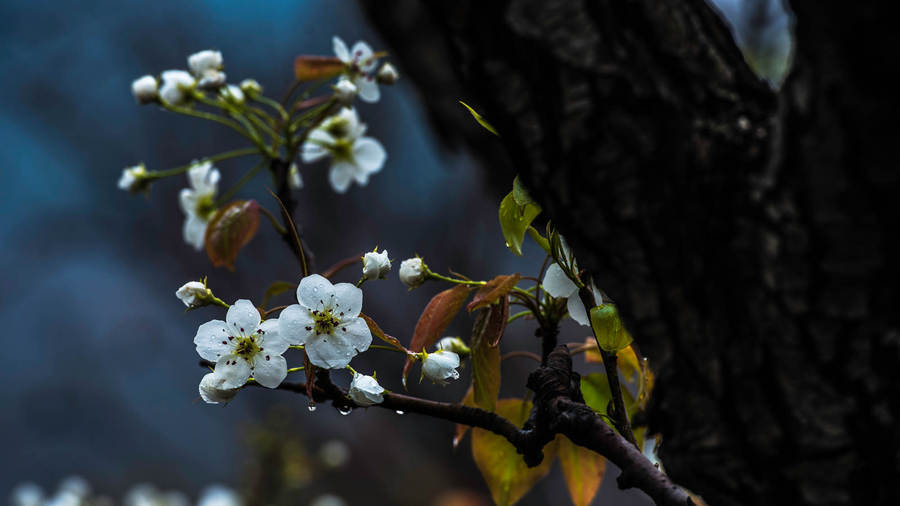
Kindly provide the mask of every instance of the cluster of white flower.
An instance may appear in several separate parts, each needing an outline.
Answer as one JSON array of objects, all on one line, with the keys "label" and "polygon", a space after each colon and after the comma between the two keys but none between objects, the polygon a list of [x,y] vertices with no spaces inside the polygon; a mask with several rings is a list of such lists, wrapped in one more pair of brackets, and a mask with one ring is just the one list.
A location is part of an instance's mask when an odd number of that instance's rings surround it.
[{"label": "cluster of white flower", "polygon": [[162,72],[159,79],[151,75],[145,75],[132,82],[132,93],[138,103],[143,104],[158,102],[170,106],[181,106],[190,102],[193,90],[197,88],[208,90],[219,89],[225,85],[224,61],[221,52],[213,50],[205,50],[190,55],[187,60],[190,72],[182,70],[167,70]]},{"label": "cluster of white flower", "polygon": [[[101,495],[92,495],[89,483],[82,478],[74,476],[63,480],[53,496],[47,497],[38,485],[31,483],[24,483],[17,486],[12,490],[10,501],[11,506],[94,506],[107,505],[111,506],[115,503],[112,498]],[[152,485],[144,483],[132,487],[125,495],[121,503],[125,506],[190,506],[191,502],[185,493],[175,491],[161,491]],[[196,506],[241,506],[245,503],[233,489],[220,485],[213,485],[206,488],[200,495]]]}]

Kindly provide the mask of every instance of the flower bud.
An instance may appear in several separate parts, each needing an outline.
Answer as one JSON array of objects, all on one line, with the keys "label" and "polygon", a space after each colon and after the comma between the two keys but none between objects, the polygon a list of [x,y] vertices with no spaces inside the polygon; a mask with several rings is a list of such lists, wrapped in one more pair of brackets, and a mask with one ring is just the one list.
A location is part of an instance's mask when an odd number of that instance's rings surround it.
[{"label": "flower bud", "polygon": [[244,79],[239,85],[241,90],[249,97],[252,98],[256,95],[260,94],[263,90],[260,84],[256,80],[252,79]]},{"label": "flower bud", "polygon": [[402,283],[411,289],[417,287],[423,283],[426,278],[425,266],[421,258],[417,257],[404,260],[401,264],[399,274],[400,279]]},{"label": "flower bud", "polygon": [[442,350],[449,351],[461,356],[468,356],[471,352],[471,350],[461,338],[457,337],[444,337],[438,341],[437,346],[438,350]]},{"label": "flower bud", "polygon": [[379,253],[376,247],[375,251],[366,253],[363,258],[363,265],[362,269],[363,277],[368,280],[383,279],[391,269],[391,263],[388,257],[387,249]]},{"label": "flower bud", "polygon": [[609,352],[617,352],[627,347],[633,341],[632,337],[623,326],[618,314],[616,307],[612,304],[603,304],[590,309],[590,323],[596,339],[600,348]]},{"label": "flower bud", "polygon": [[292,163],[289,168],[288,173],[288,183],[290,188],[294,190],[300,190],[303,186],[303,180],[298,167],[296,163]]},{"label": "flower bud", "polygon": [[245,101],[245,95],[241,88],[235,85],[228,85],[221,89],[220,94],[224,100],[234,105],[243,105]]},{"label": "flower bud", "polygon": [[348,106],[352,103],[358,91],[357,87],[353,82],[346,78],[342,78],[333,86],[335,99],[342,104]]},{"label": "flower bud", "polygon": [[159,86],[155,77],[150,75],[145,75],[133,81],[132,86],[132,93],[138,103],[143,104],[151,103],[157,101],[159,96]]},{"label": "flower bud", "polygon": [[180,70],[168,70],[161,73],[162,85],[159,90],[160,100],[167,105],[183,105],[190,100],[190,92],[196,84],[195,80],[188,72]]},{"label": "flower bud", "polygon": [[188,308],[195,308],[208,304],[212,297],[212,293],[203,282],[195,281],[190,281],[179,288],[176,292],[176,297],[182,301]]},{"label": "flower bud", "polygon": [[384,388],[380,386],[374,377],[356,373],[355,372],[349,388],[348,396],[359,406],[369,406],[383,402],[383,396]]},{"label": "flower bud", "polygon": [[201,397],[206,403],[213,404],[217,404],[221,403],[226,404],[235,397],[239,389],[230,389],[222,388],[225,378],[218,376],[213,372],[205,375],[202,379],[199,385],[199,393]]},{"label": "flower bud", "polygon": [[193,54],[188,57],[188,65],[192,73],[198,80],[198,87],[205,89],[215,89],[224,86],[226,81],[226,74],[221,71],[225,68],[221,52],[213,50],[205,50]]},{"label": "flower bud", "polygon": [[457,354],[449,351],[440,350],[433,353],[425,353],[422,369],[423,376],[427,377],[435,383],[442,385],[446,385],[449,380],[454,380],[459,378],[459,373],[456,369],[460,363],[460,359]]},{"label": "flower bud", "polygon": [[118,188],[133,193],[137,193],[147,190],[151,181],[148,177],[148,173],[143,163],[123,169],[123,171],[118,182]]},{"label": "flower bud", "polygon": [[376,77],[377,82],[381,84],[390,85],[394,84],[399,78],[399,74],[392,64],[386,63],[378,70]]}]

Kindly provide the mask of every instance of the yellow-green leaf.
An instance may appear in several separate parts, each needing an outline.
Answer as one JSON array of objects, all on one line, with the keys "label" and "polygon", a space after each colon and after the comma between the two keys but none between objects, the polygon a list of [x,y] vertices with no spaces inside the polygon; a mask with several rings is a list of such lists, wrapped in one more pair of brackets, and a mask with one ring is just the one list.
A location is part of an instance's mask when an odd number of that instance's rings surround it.
[{"label": "yellow-green leaf", "polygon": [[[475,462],[487,484],[495,503],[499,506],[509,506],[521,499],[535,484],[548,473],[556,453],[556,443],[552,442],[543,448],[544,458],[539,466],[528,468],[521,455],[517,453],[515,447],[503,437],[483,429],[472,428],[472,451]],[[502,399],[497,402],[496,413],[506,418],[519,427],[526,421],[531,410],[532,402],[521,399]]]},{"label": "yellow-green leaf", "polygon": [[528,228],[536,216],[540,213],[541,209],[536,203],[531,203],[521,206],[516,202],[513,192],[510,192],[502,201],[499,208],[499,218],[503,234],[508,248],[516,255],[521,256],[522,252],[521,248],[525,233]]},{"label": "yellow-green leaf", "polygon": [[631,344],[633,338],[623,326],[615,305],[611,304],[604,304],[590,309],[590,319],[592,328],[600,348],[607,351],[616,352],[623,349]]},{"label": "yellow-green leaf", "polygon": [[259,219],[259,204],[253,200],[247,201],[234,201],[219,209],[209,221],[205,235],[205,245],[207,254],[215,267],[225,266],[233,270],[235,261],[239,252],[253,237],[258,229]]},{"label": "yellow-green leaf", "polygon": [[459,103],[465,107],[471,114],[476,121],[483,127],[495,135],[499,136],[499,134],[495,128],[491,125],[477,112],[470,106],[464,102],[460,100]]},{"label": "yellow-green leaf", "polygon": [[508,303],[490,306],[479,313],[473,326],[471,345],[472,381],[475,404],[485,410],[494,411],[501,384],[501,376],[500,372],[501,362],[500,350],[497,345],[504,329],[508,314]]},{"label": "yellow-green leaf", "polygon": [[337,76],[345,69],[345,65],[342,61],[335,57],[308,55],[296,56],[294,63],[294,69],[296,80],[303,82],[315,80],[326,79]]},{"label": "yellow-green leaf", "polygon": [[[586,404],[597,412],[606,415],[611,398],[609,383],[605,372],[601,373],[592,373],[581,377],[581,390]],[[638,407],[634,397],[627,388],[623,388],[622,392],[624,404],[630,418],[634,415]]]},{"label": "yellow-green leaf", "polygon": [[575,506],[585,506],[589,505],[597,493],[602,482],[606,468],[606,459],[592,450],[573,444],[566,436],[560,434],[556,436],[557,451],[571,500]]}]

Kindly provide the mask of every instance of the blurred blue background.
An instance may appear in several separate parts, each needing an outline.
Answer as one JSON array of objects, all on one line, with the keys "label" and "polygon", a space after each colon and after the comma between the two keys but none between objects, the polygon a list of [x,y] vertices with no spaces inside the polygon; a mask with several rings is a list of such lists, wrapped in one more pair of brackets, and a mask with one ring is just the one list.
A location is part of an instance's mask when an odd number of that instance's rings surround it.
[{"label": "blurred blue background", "polygon": [[[292,60],[298,54],[331,54],[331,35],[340,35],[349,45],[360,38],[385,49],[350,1],[264,2],[225,1],[129,3],[102,1],[72,3],[16,0],[0,4],[0,78],[2,82],[0,198],[0,321],[5,321],[0,420],[0,495],[29,480],[51,490],[64,475],[80,474],[101,492],[119,498],[132,484],[148,481],[195,496],[206,483],[219,482],[241,487],[254,452],[248,436],[275,411],[312,453],[330,437],[346,441],[352,458],[344,471],[324,475],[305,488],[297,504],[322,491],[335,491],[351,504],[427,504],[447,489],[470,490],[482,501],[489,497],[465,445],[455,452],[449,446],[454,427],[450,423],[372,409],[344,417],[328,406],[308,413],[305,398],[280,391],[247,390],[225,408],[197,403],[197,384],[203,374],[191,340],[199,324],[224,314],[210,307],[186,314],[173,292],[184,282],[208,276],[211,288],[223,299],[251,298],[258,303],[269,281],[299,279],[299,266],[267,224],[239,257],[236,272],[213,268],[206,257],[183,243],[177,195],[186,182],[182,175],[155,184],[148,199],[115,189],[122,168],[142,161],[157,171],[246,144],[239,137],[216,125],[135,105],[129,89],[133,78],[185,66],[187,54],[212,47],[223,51],[229,83],[255,77],[271,96],[279,97],[292,81]],[[388,151],[387,164],[366,186],[338,196],[328,187],[325,165],[301,166],[306,187],[298,193],[297,218],[322,270],[346,257],[381,246],[397,261],[419,253],[438,271],[453,269],[478,279],[515,271],[536,276],[543,256],[530,247],[522,260],[505,251],[495,211],[504,190],[484,187],[481,170],[465,153],[445,152],[430,132],[415,90],[402,80],[396,87],[382,89],[382,102],[357,106],[363,120]],[[395,270],[387,281],[367,283],[363,308],[388,332],[408,341],[420,309],[440,287],[428,285],[409,294],[397,279]],[[400,360],[391,354],[372,351],[352,362],[361,373],[376,370],[383,384],[399,391]],[[562,475],[557,467],[521,504],[542,504],[560,496]],[[453,402],[463,397],[467,379],[443,389],[424,383],[411,386],[412,393]],[[505,396],[521,396],[530,364],[504,363]],[[511,325],[503,346],[536,350],[538,346],[526,321]],[[219,163],[225,190],[250,167],[249,158]],[[240,192],[274,210],[263,176]],[[749,19],[738,1],[721,1],[721,9],[734,20]],[[641,494],[615,492],[616,503],[644,504]],[[447,334],[465,334],[472,321],[460,316]],[[339,281],[356,281],[356,268],[339,276]],[[574,328],[570,342],[584,337]],[[604,488],[615,488],[612,472]],[[350,379],[337,372],[339,384]]]}]

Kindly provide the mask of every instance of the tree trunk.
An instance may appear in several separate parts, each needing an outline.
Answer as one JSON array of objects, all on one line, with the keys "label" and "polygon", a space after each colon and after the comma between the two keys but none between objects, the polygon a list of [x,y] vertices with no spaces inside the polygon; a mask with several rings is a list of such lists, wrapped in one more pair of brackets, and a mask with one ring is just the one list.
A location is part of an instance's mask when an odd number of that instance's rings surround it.
[{"label": "tree trunk", "polygon": [[[647,422],[665,438],[660,454],[671,478],[715,504],[896,504],[900,485],[900,436],[895,428],[900,412],[900,319],[894,306],[899,300],[900,179],[892,145],[898,108],[896,86],[885,75],[895,57],[873,65],[868,57],[897,48],[893,18],[868,1],[850,5],[798,0],[790,4],[797,16],[795,65],[781,92],[773,91],[750,71],[722,19],[702,0],[461,0],[453,2],[372,2],[363,4],[405,72],[418,85],[440,134],[447,142],[466,144],[491,165],[505,187],[517,171],[600,287],[617,303],[640,348],[659,375]],[[501,141],[484,134],[455,102],[467,100],[501,132]]]}]

